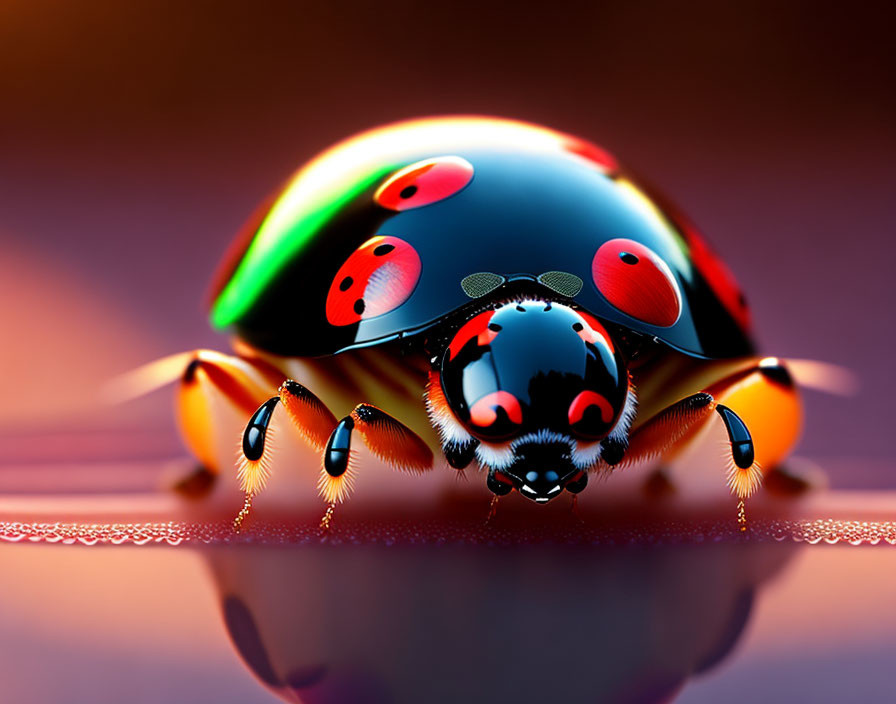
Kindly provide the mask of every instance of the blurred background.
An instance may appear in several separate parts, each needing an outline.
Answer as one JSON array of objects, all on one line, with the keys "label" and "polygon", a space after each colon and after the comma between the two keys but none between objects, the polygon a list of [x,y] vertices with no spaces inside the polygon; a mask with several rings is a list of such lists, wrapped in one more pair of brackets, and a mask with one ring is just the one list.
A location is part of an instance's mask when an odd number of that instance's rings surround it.
[{"label": "blurred background", "polygon": [[[258,202],[304,161],[338,139],[386,121],[442,113],[484,113],[533,121],[595,140],[672,197],[697,222],[737,275],[750,299],[762,348],[771,355],[824,359],[853,369],[863,385],[855,398],[807,395],[807,426],[799,454],[821,463],[837,488],[896,487],[896,463],[889,429],[896,386],[893,369],[896,148],[896,61],[886,8],[854,3],[827,8],[813,2],[547,3],[501,7],[486,3],[348,2],[59,2],[8,0],[0,6],[0,368],[0,431],[6,464],[64,459],[81,443],[83,455],[144,452],[161,457],[181,453],[170,416],[170,393],[122,408],[104,411],[90,401],[103,380],[161,355],[202,346],[224,349],[228,340],[209,329],[203,302],[211,276],[225,247]],[[107,432],[125,426],[130,435]]]}]

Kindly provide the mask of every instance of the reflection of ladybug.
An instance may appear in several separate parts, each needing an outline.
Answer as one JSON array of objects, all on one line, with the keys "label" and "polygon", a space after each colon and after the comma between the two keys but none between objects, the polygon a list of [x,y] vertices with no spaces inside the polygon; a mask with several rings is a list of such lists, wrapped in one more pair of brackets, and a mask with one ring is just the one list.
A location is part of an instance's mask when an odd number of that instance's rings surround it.
[{"label": "reflection of ladybug", "polygon": [[[198,351],[181,384],[180,405],[186,441],[208,469],[216,473],[226,461],[216,449],[212,406],[222,398],[253,415],[243,435],[240,475],[248,500],[263,487],[272,465],[266,437],[273,414],[281,405],[296,431],[324,456],[317,486],[330,505],[346,498],[356,469],[350,464],[352,435],[357,430],[373,453],[393,466],[421,471],[432,467],[435,448],[458,470],[475,462],[486,471],[488,488],[498,497],[514,490],[539,503],[584,489],[591,474],[652,457],[672,457],[716,411],[731,439],[729,485],[741,500],[757,489],[764,467],[772,467],[789,451],[799,427],[800,406],[789,372],[776,360],[755,358],[744,299],[728,271],[685,220],[639,188],[606,152],[587,142],[534,125],[487,118],[443,118],[402,123],[367,132],[329,150],[304,167],[249,225],[222,269],[213,299],[212,321],[219,328],[234,326],[239,339],[237,357]],[[404,401],[424,396],[430,427]],[[355,408],[338,421],[329,407]],[[393,418],[399,404],[415,417]]]}]

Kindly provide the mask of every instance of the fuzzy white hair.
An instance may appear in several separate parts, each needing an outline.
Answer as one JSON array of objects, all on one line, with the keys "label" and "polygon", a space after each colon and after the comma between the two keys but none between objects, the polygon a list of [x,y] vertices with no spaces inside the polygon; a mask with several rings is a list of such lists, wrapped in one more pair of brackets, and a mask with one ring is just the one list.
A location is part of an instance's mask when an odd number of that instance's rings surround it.
[{"label": "fuzzy white hair", "polygon": [[[485,441],[480,441],[476,449],[476,457],[480,465],[498,470],[502,470],[512,465],[516,457],[516,450],[523,444],[534,443],[539,444],[560,443],[568,445],[573,465],[579,469],[590,469],[600,461],[602,449],[602,441],[584,442],[568,435],[545,429],[540,429],[519,437],[508,443],[492,443]],[[438,408],[432,403],[428,389],[425,398],[427,412],[433,426],[439,434],[443,448],[462,446],[476,440],[457,419],[449,407]],[[619,419],[607,438],[626,444],[631,426],[637,414],[637,395],[635,387],[630,380],[624,405]]]}]

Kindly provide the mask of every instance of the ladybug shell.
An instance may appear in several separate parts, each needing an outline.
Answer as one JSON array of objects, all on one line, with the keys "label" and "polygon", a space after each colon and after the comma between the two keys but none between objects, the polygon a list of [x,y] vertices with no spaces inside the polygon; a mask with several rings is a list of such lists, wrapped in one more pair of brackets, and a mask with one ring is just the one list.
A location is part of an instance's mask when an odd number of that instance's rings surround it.
[{"label": "ladybug shell", "polygon": [[319,357],[424,331],[485,293],[499,297],[504,287],[526,282],[531,292],[569,301],[604,320],[652,337],[688,354],[708,358],[735,357],[752,353],[748,311],[738,285],[690,224],[668,206],[661,206],[620,170],[612,156],[590,143],[534,125],[490,118],[436,118],[395,124],[359,135],[327,151],[303,168],[252,222],[222,268],[211,310],[215,327],[234,326],[240,337],[258,348],[279,355]]}]

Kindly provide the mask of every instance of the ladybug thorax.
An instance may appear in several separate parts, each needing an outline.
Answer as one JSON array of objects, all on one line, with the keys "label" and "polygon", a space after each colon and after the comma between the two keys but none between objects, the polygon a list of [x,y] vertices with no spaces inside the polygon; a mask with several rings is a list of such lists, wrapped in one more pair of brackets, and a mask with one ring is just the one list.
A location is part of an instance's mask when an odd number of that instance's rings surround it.
[{"label": "ladybug thorax", "polygon": [[500,442],[533,434],[544,437],[560,435],[585,441],[602,439],[613,429],[623,409],[628,389],[627,372],[608,332],[594,317],[563,304],[544,300],[522,299],[507,302],[473,316],[455,333],[442,357],[440,379],[447,403],[457,418],[472,435],[484,441]]}]

